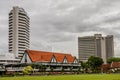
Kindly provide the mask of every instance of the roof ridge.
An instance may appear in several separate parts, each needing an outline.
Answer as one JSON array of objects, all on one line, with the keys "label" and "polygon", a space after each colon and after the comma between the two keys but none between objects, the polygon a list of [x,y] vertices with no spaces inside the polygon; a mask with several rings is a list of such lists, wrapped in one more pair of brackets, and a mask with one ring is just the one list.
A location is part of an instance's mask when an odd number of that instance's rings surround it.
[{"label": "roof ridge", "polygon": [[45,61],[46,63],[46,61],[50,62],[53,56],[54,56],[59,64],[59,61],[61,64],[64,60],[65,58],[65,56],[68,62],[69,63],[73,63],[73,62],[75,59],[75,57],[70,54],[61,53],[53,52],[42,51],[34,50],[26,50],[27,53],[34,63],[35,62]]}]

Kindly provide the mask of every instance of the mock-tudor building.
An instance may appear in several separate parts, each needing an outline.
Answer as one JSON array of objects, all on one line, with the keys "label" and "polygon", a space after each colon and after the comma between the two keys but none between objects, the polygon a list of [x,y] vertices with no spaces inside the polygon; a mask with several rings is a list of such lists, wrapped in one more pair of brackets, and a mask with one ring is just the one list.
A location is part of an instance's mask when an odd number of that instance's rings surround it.
[{"label": "mock-tudor building", "polygon": [[34,64],[45,65],[47,67],[46,70],[46,71],[50,71],[52,67],[54,70],[55,71],[59,71],[63,70],[64,67],[64,71],[70,71],[72,68],[72,71],[78,71],[78,70],[80,66],[77,59],[75,59],[77,58],[71,55],[72,54],[68,54],[53,52],[40,51],[32,50],[26,50],[24,55],[23,56],[22,60],[21,58],[21,63],[32,64],[30,63]]},{"label": "mock-tudor building", "polygon": [[80,71],[80,64],[79,64],[77,59],[75,58],[77,57],[75,57],[70,54],[69,54],[54,52],[39,51],[33,50],[26,50],[20,62],[21,63],[9,64],[5,65],[5,68],[8,74],[10,74],[12,72],[22,72],[25,67],[29,65],[33,66],[34,64],[34,72],[39,72],[40,70],[40,66],[44,66],[45,68],[44,67],[44,72],[52,72],[50,71],[58,72],[62,72],[60,71],[65,72],[78,72],[79,69]]},{"label": "mock-tudor building", "polygon": [[76,58],[77,57],[72,56],[71,54],[67,54],[54,52],[39,51],[31,50],[26,50],[24,55],[21,61],[21,63],[58,63],[59,65],[59,63],[63,64],[66,63],[73,64],[77,64],[78,62]]}]

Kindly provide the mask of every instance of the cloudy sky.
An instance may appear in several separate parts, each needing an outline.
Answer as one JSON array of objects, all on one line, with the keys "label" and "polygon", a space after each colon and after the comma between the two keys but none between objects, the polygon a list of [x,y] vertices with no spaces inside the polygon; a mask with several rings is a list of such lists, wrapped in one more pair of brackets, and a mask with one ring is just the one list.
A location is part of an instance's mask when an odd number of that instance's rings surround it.
[{"label": "cloudy sky", "polygon": [[120,0],[0,0],[0,51],[1,53],[9,51],[8,50],[8,14],[10,10],[11,10],[13,6],[18,6],[24,8],[25,10],[28,14],[30,18],[30,36],[31,34],[30,40],[31,44],[30,47],[31,49],[40,50],[56,51],[68,53],[72,53],[73,55],[77,56],[78,51],[77,50],[77,37],[80,36],[84,36],[93,35],[96,33],[100,33],[104,35],[114,35],[115,49],[115,56],[120,56]]}]

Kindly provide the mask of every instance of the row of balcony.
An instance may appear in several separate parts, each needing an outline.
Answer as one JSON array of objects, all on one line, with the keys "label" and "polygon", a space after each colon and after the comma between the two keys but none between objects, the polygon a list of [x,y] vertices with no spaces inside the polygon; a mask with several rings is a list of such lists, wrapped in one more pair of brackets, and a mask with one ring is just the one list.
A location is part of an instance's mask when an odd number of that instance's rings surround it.
[{"label": "row of balcony", "polygon": [[[78,71],[78,68],[72,68],[74,69],[69,68],[65,68],[65,69],[61,67],[57,68],[52,68],[52,69],[49,67],[43,70],[40,71],[51,71],[51,70],[54,71],[64,71],[62,70],[67,71],[72,71],[70,70],[74,71]],[[14,68],[10,67],[5,69],[8,71],[23,71],[24,67]],[[33,71],[39,71],[41,70],[39,69],[33,69]],[[3,68],[2,70],[4,70]]]}]

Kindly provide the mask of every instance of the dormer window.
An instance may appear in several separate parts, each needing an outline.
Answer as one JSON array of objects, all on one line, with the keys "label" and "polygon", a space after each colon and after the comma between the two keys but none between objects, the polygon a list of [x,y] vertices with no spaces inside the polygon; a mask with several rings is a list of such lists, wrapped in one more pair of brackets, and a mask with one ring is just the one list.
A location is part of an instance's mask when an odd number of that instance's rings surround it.
[{"label": "dormer window", "polygon": [[56,63],[57,62],[55,57],[53,56],[51,60],[52,63]]},{"label": "dormer window", "polygon": [[63,63],[68,63],[66,56],[63,61]]},{"label": "dormer window", "polygon": [[76,60],[75,58],[74,63],[78,63],[77,58]]}]

